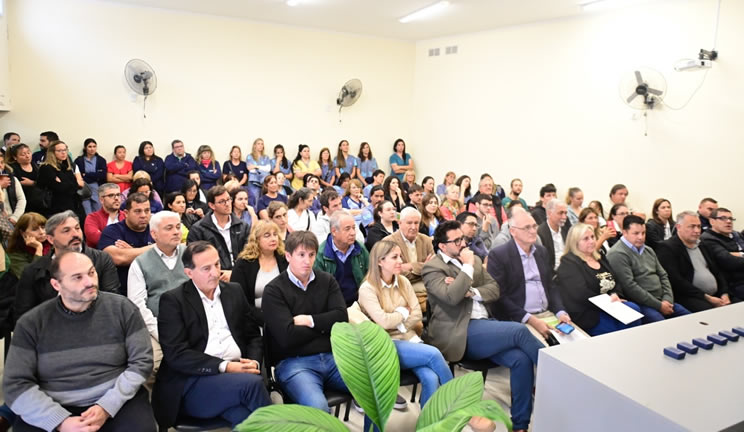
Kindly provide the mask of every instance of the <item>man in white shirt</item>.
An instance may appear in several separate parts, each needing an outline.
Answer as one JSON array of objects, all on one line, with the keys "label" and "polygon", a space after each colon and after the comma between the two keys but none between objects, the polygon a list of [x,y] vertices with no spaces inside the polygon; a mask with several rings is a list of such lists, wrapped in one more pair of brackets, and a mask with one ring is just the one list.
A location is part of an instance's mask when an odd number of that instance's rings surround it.
[{"label": "man in white shirt", "polygon": [[259,362],[264,352],[258,322],[254,310],[248,303],[239,284],[220,282],[220,257],[215,247],[204,241],[196,241],[188,245],[182,257],[185,274],[191,279],[178,288],[165,292],[159,300],[158,331],[163,353],[163,360],[157,376],[152,402],[159,426],[164,429],[172,426],[180,415],[202,418],[223,417],[235,427],[257,409],[272,403],[261,376]]},{"label": "man in white shirt", "polygon": [[546,215],[547,219],[539,225],[537,231],[538,237],[547,250],[550,267],[554,273],[560,264],[560,257],[562,256],[565,245],[565,241],[570,225],[567,219],[568,212],[566,204],[556,199],[552,199],[546,205]]}]

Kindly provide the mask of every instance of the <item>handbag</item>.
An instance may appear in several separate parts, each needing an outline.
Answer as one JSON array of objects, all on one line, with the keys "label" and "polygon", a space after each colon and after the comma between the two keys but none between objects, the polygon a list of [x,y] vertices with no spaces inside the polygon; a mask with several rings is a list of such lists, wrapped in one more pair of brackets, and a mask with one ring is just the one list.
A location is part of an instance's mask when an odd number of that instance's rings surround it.
[{"label": "handbag", "polygon": [[91,198],[92,196],[92,192],[88,184],[87,183],[83,183],[83,187],[78,189],[77,191],[77,195],[79,196],[81,200],[87,200]]},{"label": "handbag", "polygon": [[46,209],[50,209],[52,204],[52,202],[53,192],[49,189],[45,188],[41,190],[41,202],[42,208]]}]

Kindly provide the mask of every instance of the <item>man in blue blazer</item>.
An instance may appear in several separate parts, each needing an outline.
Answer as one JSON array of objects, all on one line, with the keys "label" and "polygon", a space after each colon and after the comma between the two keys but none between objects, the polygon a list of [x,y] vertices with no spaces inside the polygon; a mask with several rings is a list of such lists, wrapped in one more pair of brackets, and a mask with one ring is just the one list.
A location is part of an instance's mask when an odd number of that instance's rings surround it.
[{"label": "man in blue blazer", "polygon": [[552,271],[546,250],[543,246],[536,244],[538,227],[533,217],[528,212],[516,212],[509,221],[512,240],[491,250],[488,257],[487,271],[498,284],[501,291],[500,299],[492,305],[492,313],[499,319],[521,322],[530,326],[545,339],[549,337],[551,328],[542,318],[547,318],[553,314],[562,322],[570,322],[570,316],[565,312],[560,293],[552,287]]}]

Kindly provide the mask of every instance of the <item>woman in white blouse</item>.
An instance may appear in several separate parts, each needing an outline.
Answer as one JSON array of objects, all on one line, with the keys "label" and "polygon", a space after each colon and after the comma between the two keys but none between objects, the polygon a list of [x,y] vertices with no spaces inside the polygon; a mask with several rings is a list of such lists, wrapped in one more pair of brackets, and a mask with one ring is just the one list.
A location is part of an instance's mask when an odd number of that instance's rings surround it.
[{"label": "woman in white blouse", "polygon": [[315,221],[314,213],[310,209],[313,203],[314,194],[312,190],[308,188],[301,188],[290,196],[288,202],[287,223],[291,229],[289,231],[306,231],[310,230]]}]

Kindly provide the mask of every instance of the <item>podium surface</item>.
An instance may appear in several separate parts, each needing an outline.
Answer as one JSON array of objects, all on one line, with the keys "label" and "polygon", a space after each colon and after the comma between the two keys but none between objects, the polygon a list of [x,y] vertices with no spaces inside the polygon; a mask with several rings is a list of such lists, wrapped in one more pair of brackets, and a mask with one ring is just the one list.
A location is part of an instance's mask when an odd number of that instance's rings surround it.
[{"label": "podium surface", "polygon": [[700,349],[696,355],[687,354],[683,360],[676,360],[663,355],[664,348],[721,331],[744,326],[744,302],[719,308],[540,350],[539,356],[533,424],[533,432],[594,431],[612,432],[645,431],[744,431],[744,337],[735,342],[730,341],[724,346],[715,345],[711,351]]}]

